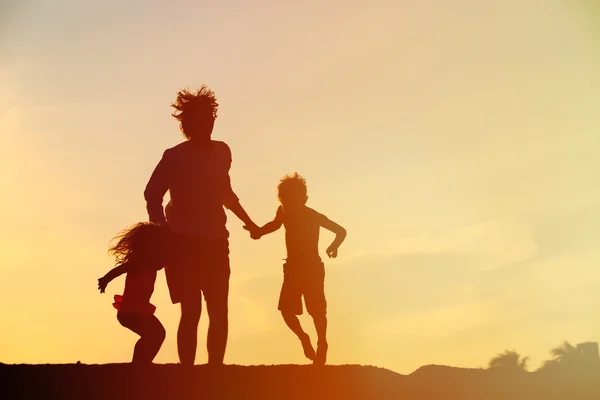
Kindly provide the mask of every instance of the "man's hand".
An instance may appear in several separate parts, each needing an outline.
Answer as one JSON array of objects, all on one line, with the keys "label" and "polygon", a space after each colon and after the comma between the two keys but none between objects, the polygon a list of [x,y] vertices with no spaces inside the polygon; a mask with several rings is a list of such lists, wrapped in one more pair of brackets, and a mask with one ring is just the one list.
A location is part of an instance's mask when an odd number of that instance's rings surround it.
[{"label": "man's hand", "polygon": [[105,293],[106,286],[108,285],[109,281],[104,277],[98,279],[98,288],[100,292],[101,293]]},{"label": "man's hand", "polygon": [[336,258],[338,253],[338,247],[332,245],[327,248],[326,253],[329,257],[330,258]]}]

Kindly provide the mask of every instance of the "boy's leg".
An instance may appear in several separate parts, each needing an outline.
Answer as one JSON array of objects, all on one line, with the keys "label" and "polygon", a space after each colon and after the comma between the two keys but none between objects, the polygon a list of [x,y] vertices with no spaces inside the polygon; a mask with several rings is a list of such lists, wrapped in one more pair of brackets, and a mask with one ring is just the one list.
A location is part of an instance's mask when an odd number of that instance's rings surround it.
[{"label": "boy's leg", "polygon": [[286,324],[291,331],[300,339],[304,338],[307,335],[302,328],[300,322],[298,318],[294,313],[287,311],[281,311],[282,316]]},{"label": "boy's leg", "polygon": [[199,290],[194,296],[189,295],[181,301],[181,317],[177,334],[177,343],[179,359],[182,365],[194,365],[197,346],[197,336],[198,326],[201,314],[202,306],[202,295]]},{"label": "boy's leg", "polygon": [[312,267],[307,269],[307,277],[304,295],[308,313],[312,316],[317,334],[318,338],[316,356],[315,354],[314,364],[325,365],[328,346],[326,335],[327,333],[327,319],[326,314],[327,304],[324,292],[324,279],[325,277],[324,264],[320,262],[310,266]]},{"label": "boy's leg", "polygon": [[300,340],[302,345],[304,354],[308,359],[313,360],[315,355],[314,349],[311,344],[309,335],[302,329],[300,322],[297,316],[302,314],[302,295],[301,286],[302,282],[299,268],[300,266],[296,264],[285,263],[283,267],[284,273],[284,279],[279,300],[278,308],[281,312],[286,324]]},{"label": "boy's leg", "polygon": [[300,340],[303,348],[304,354],[308,359],[313,360],[315,356],[315,352],[310,341],[310,337],[302,328],[300,322],[298,318],[294,313],[290,312],[282,311],[281,313],[286,324],[296,335]]},{"label": "boy's leg", "polygon": [[316,355],[314,361],[315,364],[321,365],[325,364],[328,347],[326,336],[327,326],[327,319],[326,314],[320,313],[312,316],[317,334],[318,338]]},{"label": "boy's leg", "polygon": [[152,362],[158,352],[164,341],[166,333],[164,328],[158,319],[154,316],[147,316],[133,313],[129,314],[118,313],[117,318],[121,324],[141,336],[135,346],[132,362],[136,364],[148,364]]}]

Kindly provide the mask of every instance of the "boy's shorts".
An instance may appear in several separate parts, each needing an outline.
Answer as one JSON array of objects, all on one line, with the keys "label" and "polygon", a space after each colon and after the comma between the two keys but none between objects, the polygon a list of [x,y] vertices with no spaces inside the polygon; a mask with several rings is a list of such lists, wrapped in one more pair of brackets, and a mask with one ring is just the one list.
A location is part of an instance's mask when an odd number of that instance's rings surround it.
[{"label": "boy's shorts", "polygon": [[327,305],[324,292],[324,284],[325,272],[323,262],[319,261],[305,263],[295,263],[286,262],[283,266],[284,278],[280,295],[278,309],[283,312],[290,312],[296,315],[303,315],[302,296],[304,296],[307,312],[311,315],[325,315]]}]

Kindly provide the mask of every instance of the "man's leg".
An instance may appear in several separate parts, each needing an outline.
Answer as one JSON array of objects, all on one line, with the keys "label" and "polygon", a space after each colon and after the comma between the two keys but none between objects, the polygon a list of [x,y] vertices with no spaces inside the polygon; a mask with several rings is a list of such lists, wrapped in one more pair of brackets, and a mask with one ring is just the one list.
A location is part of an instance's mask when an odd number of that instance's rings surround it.
[{"label": "man's leg", "polygon": [[184,235],[173,234],[172,251],[171,257],[165,269],[166,278],[172,303],[181,303],[181,315],[177,335],[177,345],[179,358],[181,365],[194,365],[197,345],[197,331],[202,309],[202,295],[199,280],[199,258],[196,254],[198,247],[195,240]]},{"label": "man's leg", "polygon": [[228,335],[228,302],[229,280],[229,273],[228,271],[213,277],[204,291],[209,319],[209,323],[207,339],[208,363],[214,365],[218,365],[223,364]]},{"label": "man's leg", "polygon": [[202,306],[202,293],[199,291],[193,295],[189,295],[181,301],[181,316],[177,336],[178,352],[181,365],[194,365],[197,346],[197,338],[198,326],[201,314]]}]

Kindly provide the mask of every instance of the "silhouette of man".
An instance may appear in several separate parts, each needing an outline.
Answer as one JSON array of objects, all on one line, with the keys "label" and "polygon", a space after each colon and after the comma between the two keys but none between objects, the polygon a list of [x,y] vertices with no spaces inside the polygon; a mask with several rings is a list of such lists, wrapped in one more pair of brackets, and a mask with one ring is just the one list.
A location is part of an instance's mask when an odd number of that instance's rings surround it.
[{"label": "silhouette of man", "polygon": [[[172,303],[181,303],[181,317],[177,335],[178,353],[181,364],[194,365],[197,344],[197,331],[201,313],[203,294],[205,299],[209,318],[207,345],[209,364],[222,364],[228,335],[228,295],[230,274],[228,232],[226,228],[226,216],[223,206],[229,209],[249,228],[257,228],[241,205],[231,186],[229,174],[232,159],[230,150],[226,143],[211,139],[218,108],[214,92],[204,85],[195,92],[184,90],[178,92],[176,101],[172,106],[176,111],[172,114],[180,123],[180,129],[187,140],[166,150],[151,176],[144,193],[150,222],[169,225],[175,237],[173,258],[166,268],[166,276]],[[163,212],[163,198],[168,189],[170,200]]]}]

